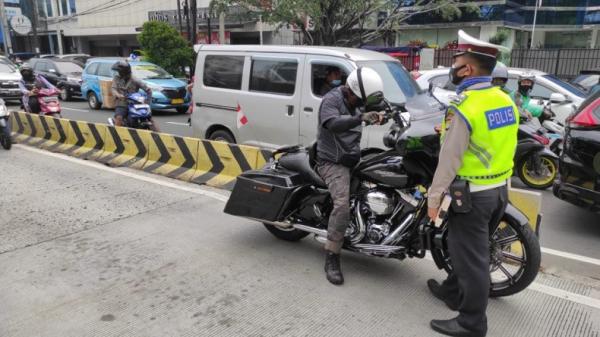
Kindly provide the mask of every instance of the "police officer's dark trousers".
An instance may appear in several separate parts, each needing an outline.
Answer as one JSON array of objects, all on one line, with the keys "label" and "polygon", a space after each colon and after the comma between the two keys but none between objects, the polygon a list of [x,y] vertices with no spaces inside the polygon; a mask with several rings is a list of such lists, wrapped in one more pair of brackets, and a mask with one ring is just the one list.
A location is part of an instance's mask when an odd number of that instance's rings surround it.
[{"label": "police officer's dark trousers", "polygon": [[452,264],[453,271],[443,283],[441,290],[447,295],[449,300],[458,304],[459,312],[458,323],[465,328],[475,331],[487,331],[487,323],[486,310],[488,301],[490,282],[490,262],[489,239],[490,230],[494,230],[502,218],[508,202],[507,186],[471,193],[472,209],[469,213],[460,214],[450,211],[448,222],[448,249]]}]

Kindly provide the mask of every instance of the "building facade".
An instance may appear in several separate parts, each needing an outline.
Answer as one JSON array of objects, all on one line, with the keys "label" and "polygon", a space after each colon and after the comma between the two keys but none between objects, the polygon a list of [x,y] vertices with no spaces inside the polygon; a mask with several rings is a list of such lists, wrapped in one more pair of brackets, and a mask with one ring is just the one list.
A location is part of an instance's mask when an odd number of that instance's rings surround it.
[{"label": "building facade", "polygon": [[[404,45],[412,41],[419,40],[431,45],[443,47],[448,43],[454,41],[458,30],[463,29],[473,35],[485,40],[497,34],[498,31],[505,31],[508,37],[504,43],[507,47],[522,48],[565,48],[600,48],[600,37],[598,33],[600,26],[600,0],[512,0],[508,1],[478,1],[469,3],[478,7],[478,11],[463,10],[461,17],[451,20],[445,19],[440,13],[431,13],[415,15],[406,21],[398,32],[397,39],[397,45]],[[410,6],[412,1],[404,1],[405,6]]]}]

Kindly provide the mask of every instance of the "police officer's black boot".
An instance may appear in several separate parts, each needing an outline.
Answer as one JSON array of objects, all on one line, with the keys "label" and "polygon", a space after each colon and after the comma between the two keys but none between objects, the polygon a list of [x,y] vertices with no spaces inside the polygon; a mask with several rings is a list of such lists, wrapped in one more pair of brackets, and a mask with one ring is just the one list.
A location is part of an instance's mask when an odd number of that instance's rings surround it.
[{"label": "police officer's black boot", "polygon": [[335,285],[341,285],[344,281],[341,269],[340,260],[340,254],[336,254],[332,252],[327,251],[325,267],[326,276],[329,282]]}]

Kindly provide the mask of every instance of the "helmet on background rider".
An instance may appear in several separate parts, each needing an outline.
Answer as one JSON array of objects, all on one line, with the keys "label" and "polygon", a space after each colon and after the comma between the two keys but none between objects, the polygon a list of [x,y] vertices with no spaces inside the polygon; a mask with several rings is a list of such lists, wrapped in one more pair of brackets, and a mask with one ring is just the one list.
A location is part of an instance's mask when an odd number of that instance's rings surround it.
[{"label": "helmet on background rider", "polygon": [[111,68],[112,70],[117,72],[121,78],[128,78],[131,74],[131,67],[129,63],[125,61],[117,61]]},{"label": "helmet on background rider", "polygon": [[509,75],[508,72],[508,68],[501,62],[497,62],[491,76],[492,78],[492,84],[495,86],[500,86],[498,87],[504,88],[508,80]]},{"label": "helmet on background rider", "polygon": [[536,81],[536,78],[534,74],[527,72],[520,75],[519,74],[518,81],[518,88],[519,92],[523,95],[528,96],[534,85]]},{"label": "helmet on background rider", "polygon": [[346,83],[347,87],[349,87],[353,94],[358,97],[360,101],[359,105],[364,106],[374,106],[380,104],[384,97],[383,92],[384,86],[383,81],[378,73],[371,68],[365,67],[360,67],[354,70],[348,77]]},{"label": "helmet on background rider", "polygon": [[33,69],[28,63],[23,63],[25,64],[22,64],[19,70],[21,75],[22,76],[24,80],[30,82],[35,80]]}]

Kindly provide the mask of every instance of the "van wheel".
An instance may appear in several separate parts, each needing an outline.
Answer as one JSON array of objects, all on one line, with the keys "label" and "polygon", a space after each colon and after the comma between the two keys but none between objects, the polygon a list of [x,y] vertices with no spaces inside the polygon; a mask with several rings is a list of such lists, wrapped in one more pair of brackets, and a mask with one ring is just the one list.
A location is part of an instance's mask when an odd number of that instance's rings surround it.
[{"label": "van wheel", "polygon": [[61,90],[60,96],[59,96],[62,101],[70,101],[72,99],[71,95],[66,87],[63,87]]},{"label": "van wheel", "polygon": [[217,130],[210,134],[209,139],[209,140],[220,141],[230,143],[235,143],[235,139],[231,133],[225,130]]},{"label": "van wheel", "polygon": [[92,92],[89,92],[87,96],[88,104],[90,108],[96,110],[100,109],[100,104],[96,95]]}]

